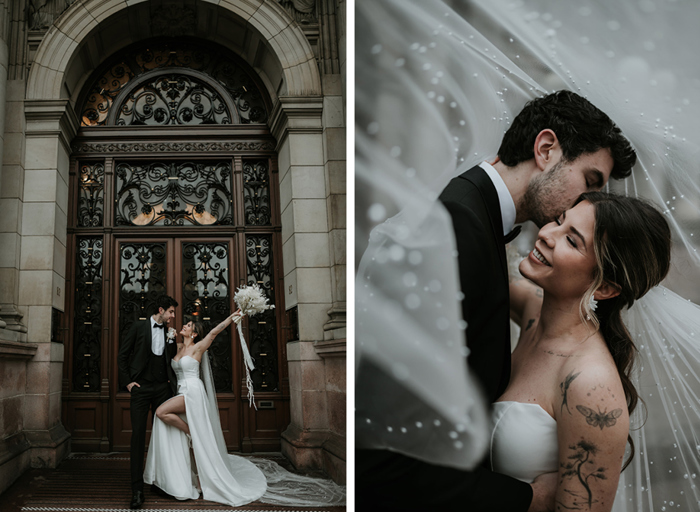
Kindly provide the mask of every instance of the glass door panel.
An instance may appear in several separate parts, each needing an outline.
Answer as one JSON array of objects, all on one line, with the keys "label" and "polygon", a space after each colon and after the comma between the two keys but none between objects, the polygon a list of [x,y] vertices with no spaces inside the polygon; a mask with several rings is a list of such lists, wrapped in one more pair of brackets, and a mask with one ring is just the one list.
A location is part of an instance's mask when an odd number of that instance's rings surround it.
[{"label": "glass door panel", "polygon": [[[181,255],[182,299],[180,303],[184,315],[183,324],[188,321],[188,315],[202,323],[206,334],[232,313],[231,308],[232,297],[230,291],[229,250],[229,241],[202,242],[196,241],[182,241],[181,246]],[[226,329],[217,336],[209,350],[211,365],[217,392],[229,392],[233,391],[231,352],[231,329]]]}]

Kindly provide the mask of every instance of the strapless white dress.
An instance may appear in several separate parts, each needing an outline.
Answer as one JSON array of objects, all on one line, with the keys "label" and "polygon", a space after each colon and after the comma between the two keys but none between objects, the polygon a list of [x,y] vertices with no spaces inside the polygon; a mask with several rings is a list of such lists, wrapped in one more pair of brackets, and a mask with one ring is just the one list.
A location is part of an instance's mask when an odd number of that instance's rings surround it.
[{"label": "strapless white dress", "polygon": [[493,403],[492,426],[490,445],[490,455],[491,467],[493,471],[511,476],[525,482],[531,483],[539,474],[558,471],[557,422],[538,404],[523,403],[510,401]]},{"label": "strapless white dress", "polygon": [[[222,451],[216,442],[224,442],[214,431],[204,384],[200,378],[200,362],[189,356],[184,356],[179,361],[172,360],[172,366],[178,378],[178,394],[185,397],[186,415],[180,415],[189,425],[201,492],[205,499],[234,506],[241,506],[259,499],[266,491],[266,477],[257,466],[245,458],[225,453],[225,446]],[[188,443],[185,433],[164,423],[155,416],[144,474],[144,482],[154,484],[177,499],[196,499],[200,496],[197,479],[192,467]]]}]

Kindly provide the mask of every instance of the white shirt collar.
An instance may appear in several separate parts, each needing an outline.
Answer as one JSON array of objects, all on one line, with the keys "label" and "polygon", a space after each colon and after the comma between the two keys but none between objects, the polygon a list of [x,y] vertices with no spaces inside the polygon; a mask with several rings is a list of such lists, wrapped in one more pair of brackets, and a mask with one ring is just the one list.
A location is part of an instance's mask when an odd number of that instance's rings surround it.
[{"label": "white shirt collar", "polygon": [[501,211],[503,227],[503,234],[506,235],[511,232],[515,224],[516,212],[516,208],[512,197],[504,181],[496,169],[488,162],[484,161],[479,165],[487,174],[491,180],[497,192]]},{"label": "white shirt collar", "polygon": [[158,322],[155,321],[153,317],[154,316],[150,316],[151,325],[152,329]]}]

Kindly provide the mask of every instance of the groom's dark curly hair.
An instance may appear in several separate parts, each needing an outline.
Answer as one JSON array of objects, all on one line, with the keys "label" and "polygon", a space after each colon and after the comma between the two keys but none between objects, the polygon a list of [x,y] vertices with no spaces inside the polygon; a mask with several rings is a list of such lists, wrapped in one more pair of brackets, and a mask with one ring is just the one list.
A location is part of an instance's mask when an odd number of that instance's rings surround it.
[{"label": "groom's dark curly hair", "polygon": [[637,158],[634,150],[619,128],[606,114],[580,95],[567,90],[562,90],[530,101],[514,119],[511,126],[504,135],[498,154],[502,162],[509,167],[513,167],[534,157],[534,144],[537,136],[543,129],[551,129],[557,136],[565,161],[571,162],[583,154],[592,153],[605,148],[610,150],[614,163],[611,175],[612,179],[622,179],[630,175]]},{"label": "groom's dark curly hair", "polygon": [[161,307],[165,310],[169,309],[170,306],[177,307],[179,305],[177,301],[168,295],[164,294],[157,296],[153,304],[154,314],[158,314]]}]

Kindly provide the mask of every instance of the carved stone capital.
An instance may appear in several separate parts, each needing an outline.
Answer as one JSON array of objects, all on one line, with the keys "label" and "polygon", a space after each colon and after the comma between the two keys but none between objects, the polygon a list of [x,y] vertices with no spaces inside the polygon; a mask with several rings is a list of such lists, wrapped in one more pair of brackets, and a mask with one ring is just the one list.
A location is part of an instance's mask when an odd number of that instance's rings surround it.
[{"label": "carved stone capital", "polygon": [[4,321],[6,329],[22,333],[27,333],[27,328],[21,321],[23,315],[12,305],[5,305],[0,312],[0,320]]},{"label": "carved stone capital", "polygon": [[345,328],[347,324],[346,319],[346,308],[338,305],[334,305],[327,313],[330,318],[324,325],[324,331],[327,331],[341,328]]}]

